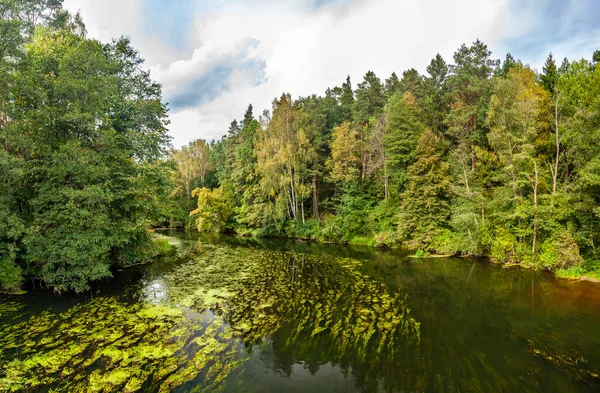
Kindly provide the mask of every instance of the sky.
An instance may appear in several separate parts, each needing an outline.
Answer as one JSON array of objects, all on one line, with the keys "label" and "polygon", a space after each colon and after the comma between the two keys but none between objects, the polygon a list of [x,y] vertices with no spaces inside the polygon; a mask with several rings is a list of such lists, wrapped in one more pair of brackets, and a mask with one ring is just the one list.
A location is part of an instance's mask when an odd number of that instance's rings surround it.
[{"label": "sky", "polygon": [[451,64],[453,52],[463,43],[469,44],[478,39],[486,43],[496,58],[504,59],[506,52],[540,70],[550,51],[560,63],[565,56],[570,59],[591,58],[592,52],[600,47],[600,0],[412,0],[101,0],[64,0],[64,5],[69,11],[81,13],[90,37],[108,43],[113,37],[128,36],[144,58],[153,78],[162,84],[164,101],[168,102],[172,145],[177,148],[195,139],[217,139],[224,135],[233,119],[241,119],[248,105],[252,103],[256,117],[265,109],[270,109],[272,100],[285,92],[295,97],[322,93],[329,87],[340,85],[350,75],[354,88],[368,70],[373,70],[383,81],[394,71],[400,76],[405,69],[415,68],[423,74],[428,63],[438,52]]}]

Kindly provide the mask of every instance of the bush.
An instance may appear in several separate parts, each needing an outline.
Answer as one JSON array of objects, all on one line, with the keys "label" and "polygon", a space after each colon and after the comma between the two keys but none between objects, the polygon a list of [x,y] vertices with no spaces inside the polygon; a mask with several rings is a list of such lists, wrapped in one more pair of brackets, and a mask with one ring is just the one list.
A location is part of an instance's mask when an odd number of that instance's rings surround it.
[{"label": "bush", "polygon": [[560,268],[555,271],[556,276],[567,279],[578,279],[585,275],[586,271],[583,267],[579,266],[572,266],[572,267],[565,269]]},{"label": "bush", "polygon": [[396,232],[398,225],[398,213],[399,207],[397,202],[393,202],[389,197],[387,200],[383,200],[370,211],[367,218],[368,227],[371,233],[387,233]]},{"label": "bush", "polygon": [[431,255],[430,253],[425,251],[421,249],[417,251],[416,251],[414,255],[414,256],[419,258],[420,257],[429,257]]},{"label": "bush", "polygon": [[351,239],[350,238],[349,244],[355,245],[374,246],[375,244],[375,239],[371,237],[367,236],[356,236]]},{"label": "bush", "polygon": [[332,214],[327,214],[324,221],[324,226],[321,232],[321,240],[329,240],[331,241],[338,240],[342,237],[342,233],[340,225],[340,221],[338,217]]},{"label": "bush", "polygon": [[559,269],[569,269],[573,267],[582,267],[583,260],[579,252],[579,248],[575,240],[569,231],[563,229],[560,230],[542,244],[541,251],[538,260],[538,266],[545,269],[552,271]]},{"label": "bush", "polygon": [[8,257],[3,257],[5,258],[0,259],[0,289],[7,291],[15,291],[21,286],[22,282],[22,269],[17,265],[16,265],[12,259]]},{"label": "bush", "polygon": [[322,231],[321,224],[320,220],[315,219],[311,219],[306,221],[302,226],[302,224],[297,226],[294,235],[295,237],[303,239],[320,239]]},{"label": "bush", "polygon": [[380,247],[391,247],[397,244],[398,240],[396,231],[391,230],[393,231],[390,231],[380,232],[375,235],[375,246]]},{"label": "bush", "polygon": [[441,233],[433,237],[431,245],[431,248],[435,250],[440,253],[454,255],[459,253],[464,252],[468,253],[469,247],[465,244],[469,242],[469,238],[465,239],[464,233],[457,233],[450,230],[443,230]]},{"label": "bush", "polygon": [[226,196],[221,188],[213,190],[206,188],[198,188],[192,191],[192,196],[198,198],[198,208],[189,214],[198,216],[196,223],[198,231],[203,232],[224,232],[233,213]]},{"label": "bush", "polygon": [[516,247],[517,241],[515,236],[502,227],[497,227],[491,245],[490,258],[497,262],[518,262],[518,254],[516,251]]}]

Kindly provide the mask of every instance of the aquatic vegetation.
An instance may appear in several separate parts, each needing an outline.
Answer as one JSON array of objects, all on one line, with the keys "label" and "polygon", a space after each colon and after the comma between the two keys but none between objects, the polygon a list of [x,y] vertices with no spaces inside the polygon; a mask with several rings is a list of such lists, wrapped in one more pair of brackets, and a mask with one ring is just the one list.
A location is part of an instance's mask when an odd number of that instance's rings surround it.
[{"label": "aquatic vegetation", "polygon": [[[179,246],[187,250],[182,254],[196,256],[155,277],[144,279],[133,289],[139,301],[132,303],[113,297],[98,297],[79,303],[63,312],[44,311],[29,317],[16,319],[21,305],[15,301],[0,305],[0,391],[16,392],[55,389],[61,391],[127,392],[148,391],[167,392],[193,381],[200,391],[218,391],[231,373],[247,360],[252,346],[265,344],[270,336],[286,334],[286,346],[293,348],[299,358],[305,357],[311,343],[325,347],[323,360],[355,369],[370,385],[385,374],[380,371],[400,362],[394,355],[419,343],[420,327],[401,296],[388,294],[383,286],[360,273],[361,262],[350,259],[318,258],[314,256],[219,245],[202,245],[197,241],[181,241]],[[361,371],[360,364],[370,364],[369,368]]]},{"label": "aquatic vegetation", "polygon": [[[212,377],[206,380],[207,392],[217,379],[222,368],[231,368],[243,361],[244,357],[236,343],[231,340],[231,336],[222,318],[212,315],[208,311],[200,314],[164,305],[126,305],[113,298],[95,298],[89,303],[78,305],[61,314],[46,312],[13,325],[1,326],[0,346],[5,349],[0,359],[0,391],[15,391],[30,390],[39,386],[58,387],[72,391],[94,391],[103,392],[139,390],[143,386],[156,386],[156,391],[168,391],[196,377],[198,373],[211,371]],[[211,362],[215,358],[221,359],[219,363]]]},{"label": "aquatic vegetation", "polygon": [[153,236],[153,242],[156,247],[157,247],[159,256],[160,254],[164,255],[169,253],[173,251],[174,247],[168,239],[162,236]]},{"label": "aquatic vegetation", "polygon": [[600,388],[600,369],[591,369],[587,363],[586,359],[581,356],[570,356],[562,353],[548,346],[540,348],[538,343],[531,339],[527,339],[530,352],[537,357],[542,359],[555,367],[566,375],[571,379],[590,386],[596,389]]}]

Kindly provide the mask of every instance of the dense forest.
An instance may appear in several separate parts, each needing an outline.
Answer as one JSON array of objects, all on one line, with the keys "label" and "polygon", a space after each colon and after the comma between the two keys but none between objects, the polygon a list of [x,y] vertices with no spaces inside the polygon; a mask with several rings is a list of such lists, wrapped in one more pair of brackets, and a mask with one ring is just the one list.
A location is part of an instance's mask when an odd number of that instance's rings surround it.
[{"label": "dense forest", "polygon": [[540,73],[508,54],[503,61],[496,60],[482,41],[459,47],[450,63],[437,54],[422,75],[414,68],[382,80],[370,70],[355,87],[348,76],[342,84],[317,95],[295,98],[285,92],[257,118],[251,104],[240,121],[233,120],[225,136],[217,141],[196,140],[179,150],[169,150],[167,105],[162,101],[161,86],[153,81],[127,37],[104,43],[88,38],[81,17],[64,11],[61,0],[5,0],[0,3],[0,215],[0,285],[5,291],[19,288],[25,280],[60,291],[87,291],[89,282],[110,276],[112,268],[145,262],[159,251],[151,236],[152,227],[168,227],[259,236],[278,236],[412,249],[423,255],[431,252],[490,257],[496,261],[555,271],[564,277],[600,276],[597,249],[600,235],[600,51],[593,53],[592,60],[564,61],[558,66],[551,53]]},{"label": "dense forest", "polygon": [[496,60],[486,45],[478,40],[470,45],[462,45],[454,54],[452,64],[436,54],[422,75],[414,68],[382,80],[370,70],[354,88],[349,76],[341,86],[326,89],[324,94],[293,99],[289,93],[273,100],[272,111],[265,111],[256,119],[250,104],[241,121],[233,121],[226,135],[218,141],[197,140],[171,154],[178,167],[173,174],[174,184],[164,222],[170,226],[196,226],[199,231],[227,231],[260,236],[279,236],[413,249],[422,255],[432,252],[455,255],[488,256],[495,261],[554,271],[563,277],[600,276],[598,249],[600,222],[600,50],[593,53],[593,60],[563,61],[559,66],[550,53],[540,74],[508,53],[503,61]]}]

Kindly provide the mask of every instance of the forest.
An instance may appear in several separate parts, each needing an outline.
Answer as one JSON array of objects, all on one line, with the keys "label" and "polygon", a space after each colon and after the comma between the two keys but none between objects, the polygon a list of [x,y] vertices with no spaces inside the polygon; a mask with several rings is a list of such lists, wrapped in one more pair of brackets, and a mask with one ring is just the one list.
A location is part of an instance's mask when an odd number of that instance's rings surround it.
[{"label": "forest", "polygon": [[[550,53],[540,73],[509,54],[499,61],[480,40],[458,47],[451,61],[436,54],[422,76],[415,68],[381,79],[371,70],[355,86],[348,75],[341,85],[329,88],[322,94],[295,98],[287,92],[273,100],[272,108],[256,115],[251,104],[240,120],[233,120],[225,136],[215,142],[198,139],[179,149],[172,149],[168,132],[168,105],[162,98],[161,86],[152,79],[139,54],[126,36],[105,44],[87,37],[82,17],[64,11],[61,0],[5,0],[0,3],[0,207],[0,288],[9,292],[28,282],[58,291],[86,291],[90,282],[110,276],[113,269],[145,262],[160,252],[151,230],[164,227],[251,236],[284,237],[408,249],[420,253],[491,257],[493,261],[552,271],[563,277],[600,277],[600,265],[597,248],[600,237],[600,50],[587,59],[557,61]],[[190,134],[202,135],[202,130],[189,130]]]},{"label": "forest", "polygon": [[330,87],[321,95],[293,98],[288,92],[273,100],[272,108],[256,117],[250,104],[241,121],[233,120],[227,134],[217,141],[196,140],[170,154],[176,165],[164,226],[194,228],[204,232],[233,232],[243,235],[284,237],[410,249],[422,257],[434,253],[446,255],[487,256],[494,261],[554,272],[561,277],[600,279],[598,254],[600,198],[600,50],[592,54],[592,60],[564,60],[558,65],[551,52],[540,73],[508,53],[502,61],[496,59],[485,44],[478,40],[457,49],[450,63],[437,54],[427,67],[425,76],[413,68],[383,80],[370,70],[354,88],[349,75],[341,86]]}]

